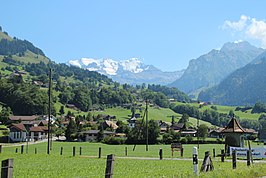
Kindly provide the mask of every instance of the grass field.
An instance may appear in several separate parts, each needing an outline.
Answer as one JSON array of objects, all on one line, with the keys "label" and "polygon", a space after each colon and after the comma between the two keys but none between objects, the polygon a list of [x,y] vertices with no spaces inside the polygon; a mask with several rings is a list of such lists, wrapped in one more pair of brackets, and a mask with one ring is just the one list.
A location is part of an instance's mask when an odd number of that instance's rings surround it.
[{"label": "grass field", "polygon": [[[217,112],[222,113],[228,114],[230,111],[231,110],[233,111],[236,116],[240,117],[240,119],[245,119],[258,120],[258,119],[261,114],[256,114],[258,113],[253,114],[251,113],[251,109],[246,111],[246,112],[239,111],[235,111],[236,107],[234,106],[230,106],[214,105],[206,105],[208,106],[204,106],[199,110],[203,111],[207,109],[211,109],[211,106],[216,106],[217,108]],[[194,106],[198,108],[199,106],[199,104],[197,103],[185,103],[188,104]],[[177,105],[183,105],[184,103],[180,102],[176,102]]]},{"label": "grass field", "polygon": [[[144,145],[137,145],[136,150],[132,151],[133,145],[121,145],[117,146],[113,145],[108,145],[97,143],[76,143],[54,142],[52,147],[52,151],[50,155],[46,154],[47,143],[44,143],[29,145],[28,154],[20,154],[20,148],[18,153],[15,153],[15,148],[19,148],[21,147],[4,147],[2,153],[0,153],[1,159],[14,158],[14,177],[29,177],[33,178],[38,177],[103,177],[105,172],[106,160],[106,154],[115,154],[116,156],[114,167],[114,177],[194,177],[198,177],[193,174],[192,155],[192,149],[194,145],[184,145],[184,158],[188,158],[190,159],[177,160],[169,159],[159,160],[158,152],[161,147],[164,151],[164,158],[171,158],[170,145],[153,145],[149,146],[149,151],[147,152]],[[232,170],[232,164],[229,159],[228,162],[220,162],[220,158],[216,158],[212,158],[214,166],[214,171],[207,173],[200,173],[200,177],[242,177],[261,177],[266,174],[266,164],[262,164],[256,163],[255,166],[248,168],[245,162],[237,162],[237,170]],[[200,145],[199,154],[199,168],[201,166],[205,151],[215,148],[218,150],[224,147],[221,145],[211,145]],[[79,147],[82,146],[82,156],[79,155],[79,148],[74,158],[72,155],[72,150],[73,146]],[[102,147],[102,158],[98,159],[98,148]],[[59,155],[60,146],[64,147],[63,155]],[[125,156],[125,147],[128,147],[128,157]],[[131,158],[134,157],[152,157],[155,159],[139,158]],[[180,158],[180,153],[175,153],[175,158]],[[38,153],[34,154],[35,147],[38,149]],[[24,149],[26,150],[26,145]]]}]

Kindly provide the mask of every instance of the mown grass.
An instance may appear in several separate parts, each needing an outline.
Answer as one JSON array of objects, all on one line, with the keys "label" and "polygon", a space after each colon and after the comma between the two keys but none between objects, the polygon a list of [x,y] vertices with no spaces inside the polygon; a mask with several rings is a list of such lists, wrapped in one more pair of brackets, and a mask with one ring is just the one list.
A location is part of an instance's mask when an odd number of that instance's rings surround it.
[{"label": "mown grass", "polygon": [[[121,145],[117,146],[113,145],[108,145],[97,143],[77,143],[55,142],[52,147],[52,151],[50,155],[46,154],[47,143],[42,143],[33,145],[29,145],[29,150],[28,154],[22,154],[14,152],[15,148],[21,148],[19,147],[4,147],[3,151],[0,155],[2,160],[9,158],[14,158],[14,177],[52,177],[103,177],[105,172],[106,160],[106,154],[115,154],[116,156],[114,167],[114,177],[194,177],[198,177],[193,173],[192,156],[192,147],[196,145],[183,145],[185,150],[184,155],[185,158],[190,158],[187,160],[177,160],[169,159],[159,160],[158,149],[163,147],[164,153],[164,158],[168,157],[171,158],[170,145],[151,145],[148,152],[145,151],[145,145],[137,145],[135,152],[132,151],[133,145]],[[251,167],[247,167],[245,162],[237,162],[237,169],[232,171],[232,164],[229,159],[228,162],[220,162],[220,158],[213,158],[214,172],[200,173],[199,177],[217,177],[221,178],[228,177],[261,177],[266,174],[266,165],[257,163]],[[205,145],[200,145],[199,154],[199,170],[202,163],[205,151],[214,148],[219,149],[223,147],[223,145],[213,145],[207,144]],[[82,146],[84,153],[80,156],[77,152],[75,157],[72,156],[72,151],[73,146],[77,147]],[[98,159],[98,148],[102,147],[102,158]],[[63,155],[59,155],[60,146],[64,146],[64,151]],[[156,159],[147,159],[131,158],[134,157],[152,157]],[[128,156],[124,156],[125,146],[128,146]],[[38,153],[34,155],[34,149],[38,147]],[[179,153],[175,153],[175,158],[180,157]]]}]

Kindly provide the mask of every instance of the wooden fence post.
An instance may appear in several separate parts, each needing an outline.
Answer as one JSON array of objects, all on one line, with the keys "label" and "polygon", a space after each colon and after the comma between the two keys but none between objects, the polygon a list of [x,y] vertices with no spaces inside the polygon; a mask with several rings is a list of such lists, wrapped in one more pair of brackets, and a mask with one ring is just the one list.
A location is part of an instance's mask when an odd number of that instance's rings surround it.
[{"label": "wooden fence post", "polygon": [[125,148],[125,156],[129,155],[128,154],[128,151],[126,146]]},{"label": "wooden fence post", "polygon": [[24,150],[24,145],[21,145],[21,154],[23,154]]},{"label": "wooden fence post", "polygon": [[12,178],[13,176],[13,159],[6,159],[8,160],[4,160],[2,161],[1,172],[1,178]]},{"label": "wooden fence post", "polygon": [[236,150],[233,150],[232,155],[232,161],[233,169],[236,169]]},{"label": "wooden fence post", "polygon": [[15,153],[18,153],[18,148],[16,148],[15,151]]},{"label": "wooden fence post", "polygon": [[224,162],[225,153],[224,150],[221,150],[221,162]]},{"label": "wooden fence post", "polygon": [[183,157],[184,148],[182,146],[181,151],[181,157]]},{"label": "wooden fence post", "polygon": [[2,145],[0,145],[0,153],[2,153]]},{"label": "wooden fence post", "polygon": [[250,166],[251,160],[251,151],[249,150],[247,150],[247,166]]},{"label": "wooden fence post", "polygon": [[80,147],[80,148],[79,152],[80,150],[79,155],[82,155],[82,147]]},{"label": "wooden fence post", "polygon": [[112,178],[113,174],[114,165],[114,161],[115,159],[114,154],[110,154],[112,155],[107,155],[106,169],[105,174],[105,178]]},{"label": "wooden fence post", "polygon": [[213,156],[215,159],[215,148],[213,148]]},{"label": "wooden fence post", "polygon": [[164,159],[163,158],[163,152],[162,148],[160,148],[159,153],[160,160]]},{"label": "wooden fence post", "polygon": [[99,147],[98,159],[99,158],[101,158],[101,147]]},{"label": "wooden fence post", "polygon": [[60,151],[60,155],[64,154],[63,153],[63,147],[61,147]]},{"label": "wooden fence post", "polygon": [[76,148],[74,145],[73,150],[73,156],[75,156]]},{"label": "wooden fence post", "polygon": [[201,170],[201,172],[204,172],[213,171],[214,167],[210,156],[210,152],[208,150],[207,152],[206,150],[205,155],[202,165]]}]

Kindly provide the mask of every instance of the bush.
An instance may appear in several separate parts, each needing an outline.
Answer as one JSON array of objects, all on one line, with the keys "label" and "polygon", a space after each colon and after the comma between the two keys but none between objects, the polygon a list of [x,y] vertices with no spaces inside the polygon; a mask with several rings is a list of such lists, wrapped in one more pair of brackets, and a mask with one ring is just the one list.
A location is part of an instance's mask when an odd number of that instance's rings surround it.
[{"label": "bush", "polygon": [[112,136],[107,136],[109,137],[105,137],[102,141],[102,142],[107,144],[118,145],[126,143],[125,142],[125,138],[114,137]]}]

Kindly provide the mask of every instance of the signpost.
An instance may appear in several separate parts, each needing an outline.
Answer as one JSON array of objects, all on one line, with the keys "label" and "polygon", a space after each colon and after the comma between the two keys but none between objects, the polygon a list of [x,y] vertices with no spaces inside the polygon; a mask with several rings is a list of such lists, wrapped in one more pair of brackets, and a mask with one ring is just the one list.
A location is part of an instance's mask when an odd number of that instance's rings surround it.
[{"label": "signpost", "polygon": [[193,162],[194,172],[197,176],[198,174],[198,149],[199,148],[195,147],[193,149]]}]

